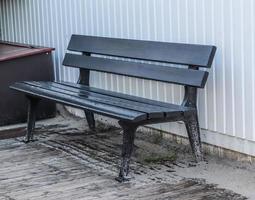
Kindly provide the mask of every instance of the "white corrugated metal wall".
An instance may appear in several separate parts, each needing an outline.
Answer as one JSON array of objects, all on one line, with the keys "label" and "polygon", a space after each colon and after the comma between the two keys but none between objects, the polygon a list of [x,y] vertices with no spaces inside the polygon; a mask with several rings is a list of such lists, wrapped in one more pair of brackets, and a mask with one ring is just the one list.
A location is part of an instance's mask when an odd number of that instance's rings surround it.
[{"label": "white corrugated metal wall", "polygon": [[[255,0],[130,0],[126,1],[118,0],[1,0],[1,22],[2,39],[13,41],[56,47],[54,58],[56,69],[56,78],[75,81],[77,77],[77,71],[62,68],[61,64],[70,35],[74,33],[102,36],[176,42],[181,42],[205,44],[212,44],[218,47],[215,63],[210,71],[210,77],[206,89],[199,92],[199,109],[201,125],[203,129],[203,140],[209,143],[255,156],[255,30]],[[179,87],[163,83],[142,80],[101,73],[93,73],[92,82],[94,86],[147,97],[159,100],[176,103],[181,101],[183,90]],[[168,131],[174,132],[185,136],[185,130],[183,125],[179,123],[170,123],[157,126],[155,127]]]}]

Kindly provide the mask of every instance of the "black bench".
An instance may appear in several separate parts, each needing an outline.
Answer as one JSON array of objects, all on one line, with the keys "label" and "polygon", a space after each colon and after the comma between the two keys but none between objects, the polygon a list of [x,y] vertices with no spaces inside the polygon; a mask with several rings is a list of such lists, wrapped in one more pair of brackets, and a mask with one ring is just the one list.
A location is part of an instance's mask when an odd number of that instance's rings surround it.
[{"label": "black bench", "polygon": [[[212,64],[216,50],[215,46],[169,43],[121,39],[106,38],[89,36],[73,35],[68,46],[68,51],[78,52],[73,54],[67,53],[64,58],[63,65],[80,69],[80,77],[77,84],[65,82],[21,82],[13,84],[11,88],[20,92],[25,93],[28,99],[28,122],[27,133],[25,141],[28,142],[33,141],[33,130],[35,126],[35,117],[36,106],[40,99],[48,99],[62,104],[84,109],[90,130],[95,128],[94,112],[117,119],[123,130],[123,138],[122,159],[119,176],[117,180],[122,181],[127,180],[129,169],[129,164],[134,143],[135,133],[138,127],[142,125],[178,121],[184,121],[186,126],[191,146],[195,156],[196,161],[202,161],[203,157],[201,148],[200,131],[197,113],[197,88],[204,88],[208,77],[208,72],[199,69],[200,67],[205,68],[210,68]],[[90,71],[96,71],[128,76],[177,84],[185,86],[185,96],[182,104],[178,105],[156,101],[110,91],[94,88],[89,86]],[[166,63],[177,64],[187,66],[186,68],[168,67],[158,64],[148,64],[145,62],[132,61],[132,59],[150,61],[160,63]],[[129,58],[127,62],[122,59],[111,59],[108,57]],[[104,57],[96,56],[94,55],[103,55]]]}]

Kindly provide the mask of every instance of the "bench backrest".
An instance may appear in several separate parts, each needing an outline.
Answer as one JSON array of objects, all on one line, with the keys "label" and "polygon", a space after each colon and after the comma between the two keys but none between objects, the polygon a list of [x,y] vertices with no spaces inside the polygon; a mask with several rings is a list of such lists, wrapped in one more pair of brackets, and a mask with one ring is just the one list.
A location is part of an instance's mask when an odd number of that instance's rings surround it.
[{"label": "bench backrest", "polygon": [[[160,81],[190,86],[203,88],[207,80],[208,72],[200,70],[193,70],[200,67],[210,68],[212,64],[216,50],[215,46],[202,45],[184,44],[159,42],[136,40],[120,39],[78,35],[72,35],[68,48],[67,50],[84,53],[81,55],[67,53],[62,65],[95,71],[105,72],[122,75]],[[185,65],[193,68],[194,69],[186,68],[186,69],[155,64],[139,63],[132,61],[128,61],[90,56],[91,55],[101,55],[142,60],[149,61]]]}]

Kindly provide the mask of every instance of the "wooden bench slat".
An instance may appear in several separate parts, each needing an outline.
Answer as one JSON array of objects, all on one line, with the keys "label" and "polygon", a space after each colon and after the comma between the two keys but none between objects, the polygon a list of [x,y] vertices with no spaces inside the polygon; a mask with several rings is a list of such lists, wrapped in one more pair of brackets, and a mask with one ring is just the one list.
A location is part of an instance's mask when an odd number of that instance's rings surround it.
[{"label": "wooden bench slat", "polygon": [[168,111],[172,111],[181,110],[174,107],[174,108],[170,106],[166,107],[158,106],[160,105],[155,105],[128,99],[122,98],[122,93],[118,93],[117,91],[115,96],[112,96],[110,91],[101,89],[98,89],[103,91],[100,93],[92,90],[96,88],[91,87],[83,88],[77,87],[73,87],[72,82],[69,86],[67,82],[53,82],[52,84],[57,87],[59,87],[68,90],[79,92],[82,94],[88,94],[92,96],[103,98],[105,98],[110,101],[118,101],[125,104],[130,104],[134,105],[138,107],[151,108],[147,110],[150,111],[154,111],[159,112],[159,111],[163,112]]},{"label": "wooden bench slat", "polygon": [[170,109],[165,110],[160,107],[156,106],[152,106],[147,104],[130,101],[121,99],[120,98],[112,97],[91,92],[73,88],[73,87],[68,86],[50,82],[24,82],[27,84],[34,86],[43,88],[52,91],[77,97],[83,99],[88,99],[94,102],[96,102],[122,108],[124,109],[146,113],[149,119],[156,118],[164,118],[165,114],[164,111],[170,111]]},{"label": "wooden bench slat", "polygon": [[123,99],[117,97],[113,97],[103,94],[96,93],[89,91],[83,90],[69,86],[64,85],[60,83],[55,83],[55,82],[51,84],[52,87],[61,89],[76,93],[77,95],[82,96],[87,96],[91,99],[107,104],[119,107],[137,111],[147,113],[150,119],[151,118],[163,118],[165,115],[164,111],[170,111],[170,109],[164,109],[158,106],[155,106],[147,104],[137,102]]},{"label": "wooden bench slat", "polygon": [[25,83],[19,82],[21,83],[16,83],[11,86],[11,88],[29,95],[47,99],[56,101],[57,102],[62,103],[66,105],[73,106],[78,108],[87,109],[96,113],[99,113],[103,115],[112,117],[117,119],[121,119],[135,121],[145,120],[147,119],[147,115],[148,114],[135,111],[127,110],[129,109],[124,109],[117,107],[99,103],[83,98],[83,99],[74,96],[61,93],[59,93],[38,87],[29,85]]},{"label": "wooden bench slat", "polygon": [[60,81],[62,82],[54,82],[64,85],[71,86],[71,87],[80,89],[82,91],[89,91],[94,93],[103,94],[108,96],[120,98],[124,100],[128,100],[134,102],[143,103],[145,104],[157,106],[162,108],[162,110],[165,110],[166,116],[169,117],[178,113],[183,112],[192,112],[196,109],[190,107],[186,107],[179,105],[163,102],[153,100],[145,98],[135,96],[121,93],[110,91],[92,87],[89,87],[84,85]]},{"label": "wooden bench slat", "polygon": [[156,65],[154,64],[140,63],[128,61],[116,60],[104,58],[93,57],[82,55],[71,54],[67,53],[62,64],[66,66],[74,67],[96,71],[104,72],[122,75],[152,80],[178,84],[197,87],[203,88],[204,87],[208,77],[208,72],[204,71],[171,67]]},{"label": "wooden bench slat", "polygon": [[111,38],[90,36],[78,35],[72,35],[68,48],[68,50],[82,52],[113,56],[146,60],[179,64],[210,68],[215,54],[216,48],[215,46],[190,44],[174,43],[158,42],[138,40]]}]

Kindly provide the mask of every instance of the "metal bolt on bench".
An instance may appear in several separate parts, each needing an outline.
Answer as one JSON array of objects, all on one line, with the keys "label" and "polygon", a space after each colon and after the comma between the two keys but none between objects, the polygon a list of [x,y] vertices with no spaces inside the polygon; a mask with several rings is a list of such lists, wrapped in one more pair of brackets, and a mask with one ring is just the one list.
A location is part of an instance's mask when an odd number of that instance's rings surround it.
[{"label": "metal bolt on bench", "polygon": [[[95,129],[94,113],[99,114],[117,119],[123,130],[123,136],[122,159],[119,175],[117,180],[121,182],[128,180],[129,164],[134,145],[135,133],[138,127],[142,125],[152,124],[177,121],[184,121],[185,123],[190,142],[196,161],[203,161],[203,156],[201,147],[200,132],[197,110],[197,88],[204,88],[209,74],[207,71],[199,70],[200,67],[205,68],[210,68],[214,58],[216,50],[216,46],[170,43],[109,38],[77,35],[73,35],[68,46],[68,51],[81,52],[81,55],[67,53],[64,58],[63,65],[80,69],[80,77],[78,83],[60,82],[20,82],[13,84],[10,88],[26,94],[29,102],[28,113],[28,124],[26,142],[33,141],[33,130],[35,126],[35,113],[38,100],[42,99],[46,99],[66,105],[84,109],[90,129]],[[181,105],[172,104],[100,89],[89,86],[90,71],[96,71],[165,82],[181,85],[185,86],[185,94],[183,102]],[[109,56],[134,59],[157,62],[176,64],[188,66],[188,68],[169,67],[161,65],[134,62],[132,60],[126,61],[107,58]],[[107,57],[96,57],[93,55],[103,55]]]}]

